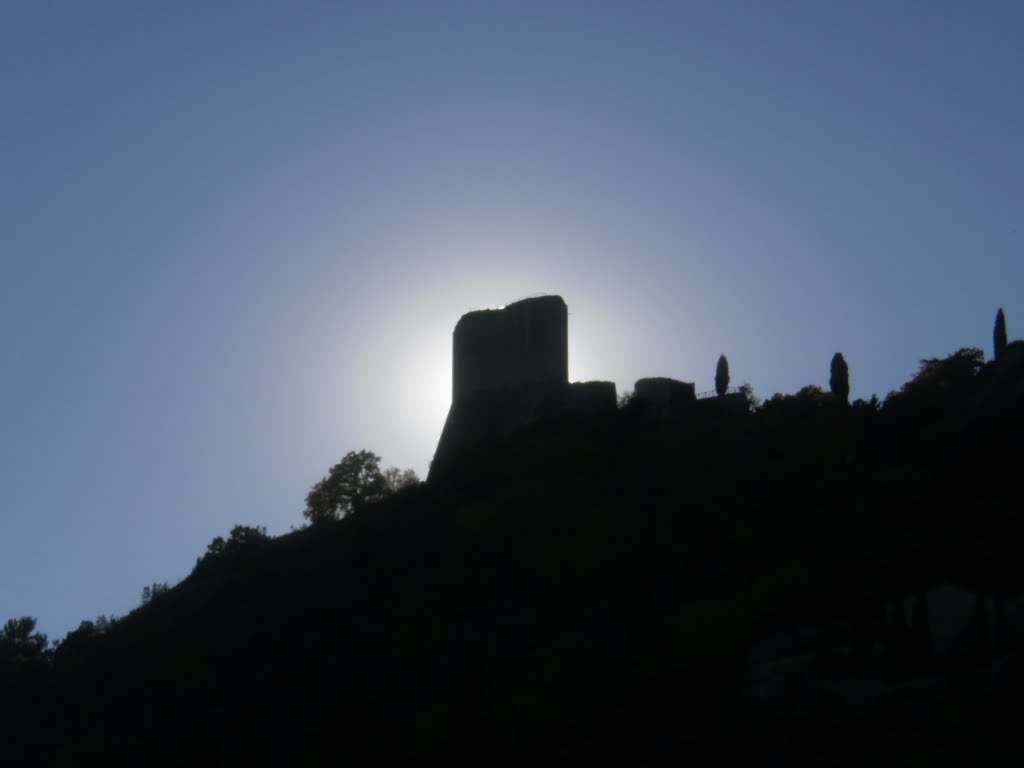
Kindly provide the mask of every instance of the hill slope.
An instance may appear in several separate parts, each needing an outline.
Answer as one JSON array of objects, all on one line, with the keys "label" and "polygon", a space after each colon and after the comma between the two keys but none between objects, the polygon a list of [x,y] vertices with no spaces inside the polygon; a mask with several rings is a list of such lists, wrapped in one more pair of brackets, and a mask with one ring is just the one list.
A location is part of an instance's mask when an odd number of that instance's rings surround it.
[{"label": "hill slope", "polygon": [[[1017,476],[1024,423],[1024,345],[1013,344],[997,365],[977,366],[955,355],[928,367],[881,408],[862,402],[850,407],[815,389],[771,400],[754,413],[737,413],[706,403],[669,422],[647,418],[640,402],[606,418],[554,419],[468,457],[446,482],[412,488],[359,514],[202,562],[189,578],[102,632],[74,632],[45,666],[4,662],[4,765],[152,764],[289,765],[446,762],[459,757],[496,765],[705,763],[748,764],[960,763],[1015,749],[1014,727],[1022,722],[1021,636],[1015,600],[1024,592],[1024,513]],[[976,613],[941,655],[929,628],[929,591],[950,583],[978,596]]]}]

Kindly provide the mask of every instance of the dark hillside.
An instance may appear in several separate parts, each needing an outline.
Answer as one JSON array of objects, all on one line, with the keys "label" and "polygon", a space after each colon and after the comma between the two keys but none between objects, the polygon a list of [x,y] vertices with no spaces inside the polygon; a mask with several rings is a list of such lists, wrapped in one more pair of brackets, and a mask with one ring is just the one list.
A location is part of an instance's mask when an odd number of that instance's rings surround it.
[{"label": "dark hillside", "polygon": [[[669,422],[648,417],[640,401],[608,416],[553,418],[465,458],[445,481],[411,488],[335,523],[323,523],[253,547],[203,560],[189,578],[104,630],[73,632],[47,664],[4,663],[3,765],[181,764],[254,765],[428,764],[462,758],[484,765],[630,765],[691,763],[717,765],[983,764],[1024,759],[1018,731],[1024,723],[1024,601],[1024,515],[1019,476],[1024,418],[1024,345],[1016,342],[986,366],[968,350],[923,365],[920,375],[883,403],[846,403],[815,388],[773,398],[750,414],[702,403]],[[950,595],[964,595],[974,609],[957,624]]]}]

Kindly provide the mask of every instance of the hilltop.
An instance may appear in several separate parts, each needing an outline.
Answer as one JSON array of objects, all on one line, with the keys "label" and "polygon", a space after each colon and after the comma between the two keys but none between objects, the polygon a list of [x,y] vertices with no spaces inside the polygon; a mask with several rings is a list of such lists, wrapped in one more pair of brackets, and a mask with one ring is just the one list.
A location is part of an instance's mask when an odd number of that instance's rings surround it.
[{"label": "hilltop", "polygon": [[884,401],[847,403],[812,386],[743,411],[703,401],[670,417],[656,416],[641,397],[610,411],[553,413],[463,455],[452,471],[343,518],[204,558],[187,579],[113,624],[72,632],[50,659],[4,656],[3,765],[156,764],[271,765],[426,764],[462,758],[495,765],[622,764],[806,765],[986,763],[1005,753],[1014,765],[1023,757],[1015,729],[1024,714],[1022,595],[1024,591],[1024,512],[1018,478],[1024,411],[1024,343],[1015,342],[990,364],[974,349],[924,363],[917,377]]}]

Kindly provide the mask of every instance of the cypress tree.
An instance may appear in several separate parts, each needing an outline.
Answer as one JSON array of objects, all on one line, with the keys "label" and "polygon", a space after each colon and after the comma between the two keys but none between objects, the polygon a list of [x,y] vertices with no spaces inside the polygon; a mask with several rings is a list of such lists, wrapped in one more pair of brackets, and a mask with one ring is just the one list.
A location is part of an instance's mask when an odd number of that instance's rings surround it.
[{"label": "cypress tree", "polygon": [[724,354],[721,354],[718,360],[715,377],[715,390],[717,395],[721,396],[727,393],[730,378],[728,362]]},{"label": "cypress tree", "polygon": [[994,346],[994,354],[996,361],[1000,358],[1007,345],[1007,336],[1004,313],[1002,307],[997,312],[993,334]]},{"label": "cypress tree", "polygon": [[832,393],[844,402],[848,402],[850,389],[849,384],[849,371],[848,366],[842,354],[837,352],[833,357],[831,361],[829,386]]}]

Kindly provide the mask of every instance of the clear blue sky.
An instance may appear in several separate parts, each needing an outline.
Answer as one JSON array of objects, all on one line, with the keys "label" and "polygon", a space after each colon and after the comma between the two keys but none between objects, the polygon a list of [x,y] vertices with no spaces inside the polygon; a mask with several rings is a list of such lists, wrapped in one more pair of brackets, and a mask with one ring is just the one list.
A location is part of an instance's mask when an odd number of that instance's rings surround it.
[{"label": "clear blue sky", "polygon": [[451,330],[462,312],[540,292],[560,292],[570,307],[570,371],[573,379],[612,379],[625,391],[642,375],[668,375],[711,389],[717,355],[728,354],[735,383],[749,381],[761,397],[827,382],[830,357],[841,350],[850,363],[853,397],[887,394],[915,371],[918,360],[970,345],[989,349],[995,310],[1005,307],[1011,337],[1024,336],[1024,2],[996,2],[536,2],[11,2],[0,8],[0,619],[29,613],[53,637],[100,613],[123,614],[136,605],[143,585],[184,578],[209,541],[236,523],[265,525],[275,534],[301,523],[304,492],[348,450],[368,448],[391,463],[426,471],[449,402]]}]

